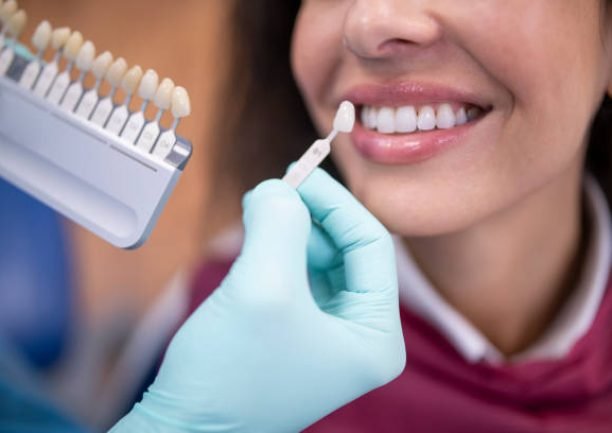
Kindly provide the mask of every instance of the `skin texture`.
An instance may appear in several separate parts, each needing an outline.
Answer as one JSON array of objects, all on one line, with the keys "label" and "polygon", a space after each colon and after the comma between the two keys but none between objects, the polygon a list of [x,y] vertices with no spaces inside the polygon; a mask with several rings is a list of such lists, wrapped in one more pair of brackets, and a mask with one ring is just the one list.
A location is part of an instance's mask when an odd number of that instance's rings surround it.
[{"label": "skin texture", "polygon": [[581,219],[581,179],[590,123],[605,93],[612,87],[612,18],[600,0],[515,0],[511,2],[500,0],[304,0],[294,36],[292,58],[294,73],[314,121],[323,133],[329,129],[336,109],[346,93],[358,85],[412,81],[437,84],[477,95],[493,109],[459,144],[425,161],[399,165],[379,164],[360,155],[347,135],[338,139],[333,156],[351,190],[392,232],[402,236],[415,258],[440,293],[479,328],[504,354],[516,353],[537,339],[552,319],[572,287],[588,232]]}]

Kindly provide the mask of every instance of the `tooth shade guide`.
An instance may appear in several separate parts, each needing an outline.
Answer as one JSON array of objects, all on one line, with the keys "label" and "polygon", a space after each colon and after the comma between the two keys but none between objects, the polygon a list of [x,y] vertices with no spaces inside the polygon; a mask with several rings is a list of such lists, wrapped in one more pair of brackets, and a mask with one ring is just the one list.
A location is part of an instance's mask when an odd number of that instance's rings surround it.
[{"label": "tooth shade guide", "polygon": [[96,106],[99,101],[98,93],[97,89],[93,88],[85,92],[77,108],[76,113],[79,116],[85,119],[90,119]]},{"label": "tooth shade guide", "polygon": [[156,143],[152,154],[162,160],[168,157],[172,151],[177,140],[175,132],[175,128],[164,131],[159,137]]},{"label": "tooth shade guide", "polygon": [[113,110],[114,105],[110,96],[107,96],[101,99],[94,110],[94,112],[91,117],[91,121],[95,124],[103,128],[106,126]]},{"label": "tooth shade guide", "polygon": [[297,189],[320,164],[324,161],[331,151],[331,142],[337,136],[339,132],[350,133],[354,128],[356,113],[355,107],[349,102],[345,100],[340,106],[334,119],[332,131],[327,138],[318,140],[313,143],[283,178],[283,180],[291,186]]},{"label": "tooth shade guide", "polygon": [[146,124],[139,137],[135,145],[142,151],[146,153],[150,153],[154,146],[161,132],[158,122],[153,121]]},{"label": "tooth shade guide", "polygon": [[14,51],[10,48],[6,48],[1,52],[0,57],[0,76],[4,76],[8,71],[10,67],[13,62],[15,56]]},{"label": "tooth shade guide", "polygon": [[124,105],[120,105],[115,108],[112,113],[107,123],[105,128],[113,134],[120,135],[128,119],[129,115],[128,108]]},{"label": "tooth shade guide", "polygon": [[47,94],[54,80],[58,73],[58,63],[54,61],[45,65],[35,85],[34,90],[34,94],[39,97],[44,98]]},{"label": "tooth shade guide", "polygon": [[49,92],[47,96],[48,101],[54,104],[60,104],[72,80],[71,77],[71,70],[65,70],[58,75],[53,83]]},{"label": "tooth shade guide", "polygon": [[48,49],[51,42],[52,33],[53,31],[51,25],[48,21],[42,21],[37,27],[31,39],[32,44],[36,49],[39,59],[43,53]]},{"label": "tooth shade guide", "polygon": [[36,81],[40,74],[42,69],[41,64],[37,61],[32,61],[27,65],[22,74],[19,81],[20,86],[26,89],[30,90],[35,86]]}]

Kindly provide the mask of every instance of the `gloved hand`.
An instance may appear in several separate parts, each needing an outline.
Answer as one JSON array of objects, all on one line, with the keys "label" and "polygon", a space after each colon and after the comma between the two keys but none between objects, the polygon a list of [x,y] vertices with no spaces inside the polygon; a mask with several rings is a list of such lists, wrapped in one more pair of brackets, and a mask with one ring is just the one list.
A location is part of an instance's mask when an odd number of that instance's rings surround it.
[{"label": "gloved hand", "polygon": [[405,352],[399,318],[397,283],[393,245],[389,233],[350,193],[323,171],[317,170],[297,192],[279,180],[266,181],[246,196],[244,203],[245,241],[242,252],[222,284],[185,323],[171,342],[157,378],[141,402],[111,432],[295,432],[303,429],[343,405],[397,377],[405,365]]}]

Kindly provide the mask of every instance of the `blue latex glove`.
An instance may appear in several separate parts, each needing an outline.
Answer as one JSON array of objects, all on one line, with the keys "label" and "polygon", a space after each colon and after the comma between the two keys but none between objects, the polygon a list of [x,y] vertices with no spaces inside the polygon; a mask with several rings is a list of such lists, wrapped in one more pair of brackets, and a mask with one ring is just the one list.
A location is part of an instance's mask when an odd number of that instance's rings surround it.
[{"label": "blue latex glove", "polygon": [[385,228],[344,188],[323,171],[317,170],[297,192],[281,181],[266,181],[248,194],[244,201],[245,244],[240,256],[219,288],[188,320],[173,339],[158,376],[141,403],[116,426],[113,432],[295,432],[303,429],[341,406],[397,377],[405,365],[405,351],[399,318],[396,270],[392,240]]}]

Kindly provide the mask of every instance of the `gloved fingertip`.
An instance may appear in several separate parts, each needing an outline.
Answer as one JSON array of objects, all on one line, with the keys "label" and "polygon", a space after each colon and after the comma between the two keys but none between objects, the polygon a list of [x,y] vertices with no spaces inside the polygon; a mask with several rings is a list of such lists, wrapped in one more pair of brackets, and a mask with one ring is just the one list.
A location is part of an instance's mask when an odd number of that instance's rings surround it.
[{"label": "gloved fingertip", "polygon": [[297,163],[297,161],[294,161],[290,163],[287,167],[285,173],[286,175]]},{"label": "gloved fingertip", "polygon": [[296,219],[300,221],[310,220],[310,215],[299,195],[291,186],[281,180],[276,179],[272,179],[263,182],[250,192],[244,204],[244,214],[245,222],[247,223],[255,218],[259,215],[263,218],[273,218],[274,220],[285,219]]},{"label": "gloved fingertip", "polygon": [[253,192],[253,190],[249,190],[243,195],[242,202],[242,208],[245,209],[248,207],[248,204],[252,196]]}]

